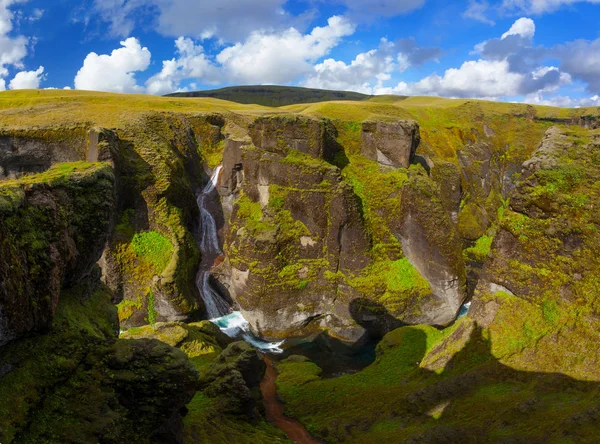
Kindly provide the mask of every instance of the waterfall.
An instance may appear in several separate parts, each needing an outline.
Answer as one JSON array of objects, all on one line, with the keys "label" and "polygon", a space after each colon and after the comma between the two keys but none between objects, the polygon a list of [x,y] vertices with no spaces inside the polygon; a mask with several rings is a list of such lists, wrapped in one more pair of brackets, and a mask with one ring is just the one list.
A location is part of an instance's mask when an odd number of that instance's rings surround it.
[{"label": "waterfall", "polygon": [[218,166],[215,170],[209,182],[201,192],[197,196],[197,203],[200,213],[201,218],[200,235],[200,249],[202,257],[198,273],[196,279],[196,284],[205,305],[209,319],[218,318],[223,316],[231,311],[228,303],[218,294],[211,288],[209,280],[211,269],[215,260],[222,253],[219,243],[215,219],[207,207],[207,201],[210,196],[215,190],[222,167]]},{"label": "waterfall", "polygon": [[216,224],[215,220],[209,208],[210,196],[215,190],[217,185],[222,166],[218,166],[215,170],[209,182],[197,196],[197,203],[200,213],[200,238],[199,245],[202,257],[196,279],[196,284],[205,306],[209,318],[227,335],[234,338],[240,338],[248,342],[258,349],[270,353],[280,353],[284,351],[280,348],[283,342],[270,343],[258,338],[252,333],[248,322],[240,312],[231,312],[231,307],[218,293],[211,288],[209,279],[215,259],[222,254],[219,242]]}]

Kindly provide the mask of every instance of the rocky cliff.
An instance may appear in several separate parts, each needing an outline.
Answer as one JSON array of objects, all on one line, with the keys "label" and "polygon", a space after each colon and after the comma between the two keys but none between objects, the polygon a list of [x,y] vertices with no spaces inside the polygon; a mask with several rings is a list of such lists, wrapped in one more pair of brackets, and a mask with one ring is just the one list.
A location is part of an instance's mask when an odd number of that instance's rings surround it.
[{"label": "rocky cliff", "polygon": [[357,374],[335,379],[319,379],[320,369],[311,361],[290,359],[280,363],[278,384],[291,412],[326,442],[556,442],[560,441],[593,442],[598,435],[597,416],[599,407],[596,395],[599,389],[598,354],[597,280],[600,273],[596,251],[599,247],[598,224],[600,133],[578,127],[555,127],[548,130],[542,142],[529,160],[523,163],[507,208],[502,208],[493,243],[481,242],[466,250],[466,258],[483,257],[484,263],[469,313],[449,328],[438,330],[423,326],[400,328],[388,334],[378,345],[376,363]]},{"label": "rocky cliff", "polygon": [[[216,271],[256,332],[271,338],[312,333],[325,329],[337,337],[354,342],[369,335],[384,333],[399,323],[426,323],[444,325],[454,320],[465,295],[465,269],[462,257],[462,245],[449,209],[459,205],[460,187],[458,176],[453,195],[446,196],[439,185],[417,164],[410,180],[408,170],[420,141],[419,126],[414,122],[369,122],[362,125],[360,154],[351,161],[368,165],[358,180],[342,173],[350,162],[332,121],[300,117],[275,117],[257,119],[250,127],[248,139],[226,142],[220,192],[225,204],[227,221],[225,251],[228,261]],[[375,182],[379,178],[385,188],[375,191],[384,194],[393,186],[385,208],[366,208],[363,180]],[[375,269],[391,272],[390,268],[406,273],[413,281],[396,284],[395,276],[376,276]],[[368,217],[380,216],[382,226],[369,226]],[[381,231],[386,231],[385,245],[374,245]]]},{"label": "rocky cliff", "polygon": [[90,275],[103,250],[109,234],[112,213],[114,206],[114,177],[110,166],[102,164],[70,163],[50,169],[37,178],[2,183],[0,191],[0,297],[0,345],[29,333],[49,327],[58,305],[62,287],[75,285]]},{"label": "rocky cliff", "polygon": [[4,401],[0,409],[0,441],[5,442],[109,442],[165,440],[170,443],[179,440],[182,432],[181,408],[191,399],[196,389],[198,374],[183,353],[155,340],[133,341],[117,340],[119,325],[111,291],[100,282],[101,273],[96,264],[109,237],[115,198],[114,176],[110,164],[74,162],[57,164],[42,173],[0,184],[1,281],[2,345],[0,349],[0,395]]}]

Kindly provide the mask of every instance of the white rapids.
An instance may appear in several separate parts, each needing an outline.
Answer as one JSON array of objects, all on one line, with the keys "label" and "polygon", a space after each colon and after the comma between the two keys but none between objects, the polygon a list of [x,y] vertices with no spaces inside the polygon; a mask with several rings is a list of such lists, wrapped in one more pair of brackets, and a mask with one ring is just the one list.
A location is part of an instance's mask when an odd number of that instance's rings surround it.
[{"label": "white rapids", "polygon": [[463,304],[460,309],[459,314],[457,319],[459,319],[467,315],[469,311],[471,306],[471,302],[466,302],[468,303]]},{"label": "white rapids", "polygon": [[224,333],[231,337],[240,337],[258,349],[264,352],[277,354],[283,352],[282,345],[283,341],[275,343],[268,342],[256,337],[251,331],[248,322],[240,312],[233,312],[218,319],[212,319],[211,322],[215,323]]},{"label": "white rapids", "polygon": [[241,338],[263,352],[270,353],[280,353],[284,351],[279,347],[284,343],[269,343],[258,338],[252,333],[248,322],[243,316],[241,312],[232,312],[229,305],[210,285],[210,276],[212,267],[216,259],[223,254],[219,244],[218,234],[215,219],[207,207],[207,201],[212,193],[215,192],[222,166],[218,166],[214,171],[209,182],[197,196],[197,204],[201,215],[200,249],[202,256],[196,279],[196,284],[206,308],[209,319],[219,327],[224,333],[233,338]]}]

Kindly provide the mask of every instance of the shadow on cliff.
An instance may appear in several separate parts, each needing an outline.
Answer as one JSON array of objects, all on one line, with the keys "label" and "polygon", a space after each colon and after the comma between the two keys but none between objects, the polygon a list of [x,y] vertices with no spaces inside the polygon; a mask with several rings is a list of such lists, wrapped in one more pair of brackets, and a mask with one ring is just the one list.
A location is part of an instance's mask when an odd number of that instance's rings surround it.
[{"label": "shadow on cliff", "polygon": [[[491,344],[480,327],[465,323],[453,334],[466,340],[462,348],[452,356],[451,349],[457,345],[444,341],[429,352],[438,359],[428,358],[427,368],[417,367],[427,354],[427,336],[421,329],[408,327],[381,343],[379,351],[385,353],[399,346],[396,352],[402,361],[392,371],[405,365],[414,366],[414,370],[398,371],[398,377],[408,389],[380,416],[388,415],[404,427],[415,427],[417,431],[406,443],[466,443],[499,442],[500,437],[505,438],[504,442],[547,442],[552,439],[570,439],[574,442],[596,442],[588,439],[600,436],[600,402],[597,395],[600,390],[600,383],[578,380],[562,374],[520,371],[502,364],[492,353]],[[361,424],[363,430],[382,418],[372,418],[371,424]],[[404,390],[402,385],[392,390]]]},{"label": "shadow on cliff", "polygon": [[379,340],[386,334],[391,331],[406,325],[396,318],[381,304],[366,298],[358,298],[351,301],[349,305],[349,311],[353,320],[362,327],[364,328],[365,332],[363,336],[359,342],[363,342],[371,340]]},{"label": "shadow on cliff", "polygon": [[365,330],[362,334],[354,343],[342,341],[324,331],[313,337],[309,341],[303,340],[287,348],[284,354],[278,358],[283,359],[292,355],[300,355],[308,357],[322,369],[322,377],[329,378],[359,371],[372,364],[376,358],[376,346],[380,339],[388,332],[404,325],[390,314],[384,306],[365,298],[358,298],[351,301],[349,307],[350,313],[355,322]]}]

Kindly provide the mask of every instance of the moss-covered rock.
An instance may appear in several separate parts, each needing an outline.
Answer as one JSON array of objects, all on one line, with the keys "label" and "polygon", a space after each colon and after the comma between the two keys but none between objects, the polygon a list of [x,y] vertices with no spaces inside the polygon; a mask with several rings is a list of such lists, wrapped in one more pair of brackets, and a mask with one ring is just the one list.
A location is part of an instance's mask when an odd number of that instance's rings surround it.
[{"label": "moss-covered rock", "polygon": [[447,325],[455,319],[459,309],[466,296],[466,275],[462,252],[462,245],[449,212],[444,207],[439,186],[432,180],[422,173],[415,171],[404,185],[402,192],[402,205],[399,231],[404,253],[417,270],[431,285],[431,294],[423,300],[413,302],[420,310],[420,317],[414,316],[411,323],[423,323],[437,325]]},{"label": "moss-covered rock", "polygon": [[156,340],[130,341],[117,341],[117,324],[116,309],[110,304],[111,292],[104,286],[79,285],[61,295],[57,311],[48,333],[16,341],[0,349],[2,368],[0,375],[0,394],[4,400],[0,409],[0,439],[4,442],[154,442],[158,439],[175,440],[182,433],[180,410],[192,397],[196,387],[198,374],[183,353]]},{"label": "moss-covered rock", "polygon": [[[229,221],[225,249],[230,270],[227,286],[253,328],[263,336],[276,337],[314,332],[326,326],[342,334],[343,329],[354,323],[349,313],[351,292],[342,290],[336,275],[361,270],[369,261],[368,253],[370,242],[361,211],[360,202],[347,184],[343,183],[338,167],[294,149],[285,150],[285,155],[250,145],[228,144],[225,155],[227,168],[234,167],[243,172],[244,182],[232,189],[228,184],[221,187],[221,194],[233,193],[235,203]],[[290,125],[280,127],[283,134],[300,132],[297,120],[284,121],[275,118],[270,124]],[[312,140],[312,123],[308,123],[307,137]],[[225,169],[223,175],[227,178],[236,171]]]},{"label": "moss-covered rock", "polygon": [[328,119],[315,119],[303,116],[291,115],[280,115],[259,118],[250,126],[249,133],[253,144],[267,151],[283,155],[287,155],[293,150],[321,159],[332,160],[337,150],[335,142],[335,128]]},{"label": "moss-covered rock", "polygon": [[114,176],[111,167],[106,164],[80,163],[58,164],[46,172],[16,180],[0,183],[0,299],[0,345],[29,333],[46,328],[50,325],[58,305],[62,287],[76,284],[90,274],[104,247],[109,235],[114,202]]}]

